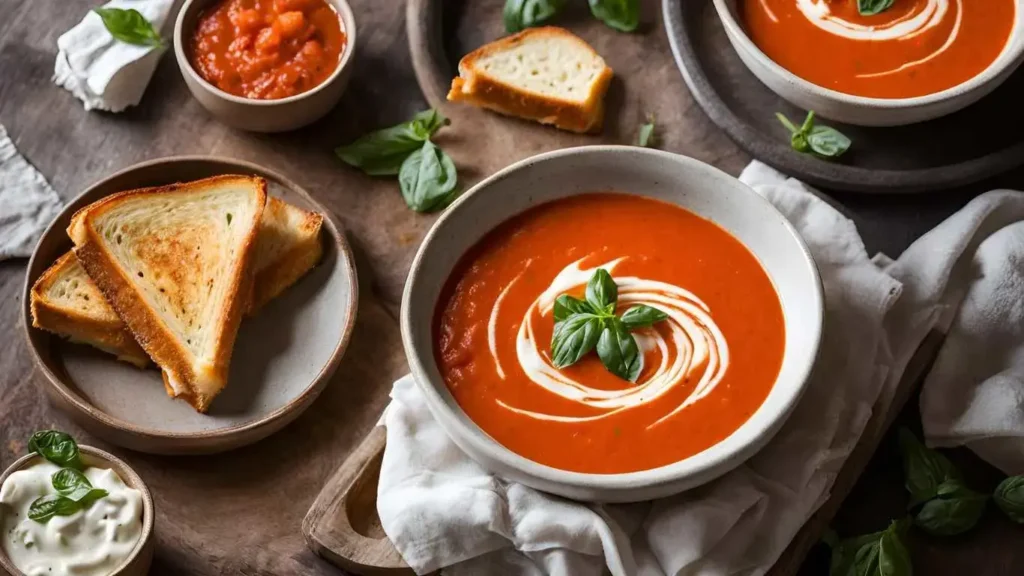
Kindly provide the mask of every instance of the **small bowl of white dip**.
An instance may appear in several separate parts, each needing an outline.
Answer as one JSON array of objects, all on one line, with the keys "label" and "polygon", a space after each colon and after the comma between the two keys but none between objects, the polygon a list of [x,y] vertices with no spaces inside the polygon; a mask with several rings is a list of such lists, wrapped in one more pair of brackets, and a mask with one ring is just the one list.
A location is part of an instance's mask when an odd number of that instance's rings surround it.
[{"label": "small bowl of white dip", "polygon": [[31,519],[28,514],[33,502],[42,497],[56,498],[59,494],[53,486],[53,475],[62,468],[33,452],[15,461],[0,478],[0,567],[12,574],[56,576],[66,574],[81,576],[141,576],[147,574],[153,555],[154,504],[150,493],[140,477],[123,461],[104,451],[92,447],[79,445],[80,470],[93,488],[107,491],[106,495],[66,515],[54,515],[44,522]]}]

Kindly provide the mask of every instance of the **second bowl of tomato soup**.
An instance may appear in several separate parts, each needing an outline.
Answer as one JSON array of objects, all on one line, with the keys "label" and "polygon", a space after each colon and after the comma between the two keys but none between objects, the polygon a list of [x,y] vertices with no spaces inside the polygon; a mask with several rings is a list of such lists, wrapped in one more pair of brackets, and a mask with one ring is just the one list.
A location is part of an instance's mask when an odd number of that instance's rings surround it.
[{"label": "second bowl of tomato soup", "polygon": [[477,185],[443,215],[428,234],[415,258],[402,302],[401,326],[409,364],[435,418],[464,451],[497,474],[549,492],[584,500],[631,501],[668,495],[705,482],[741,463],[772,438],[798,400],[815,359],[821,332],[822,292],[814,262],[796,232],[768,202],[732,177],[693,159],[643,148],[600,146],[557,151],[519,162]]},{"label": "second bowl of tomato soup", "polygon": [[996,88],[1024,59],[1024,0],[731,0],[713,0],[731,42],[746,65],[767,86],[795,104],[829,118],[864,125],[897,125],[929,119],[963,108]]}]

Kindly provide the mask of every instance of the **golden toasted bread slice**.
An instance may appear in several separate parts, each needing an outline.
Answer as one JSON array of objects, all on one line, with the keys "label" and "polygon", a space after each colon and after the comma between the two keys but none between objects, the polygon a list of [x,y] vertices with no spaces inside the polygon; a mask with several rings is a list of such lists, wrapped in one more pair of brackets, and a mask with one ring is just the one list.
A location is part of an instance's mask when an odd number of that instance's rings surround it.
[{"label": "golden toasted bread slice", "polygon": [[581,133],[601,130],[604,112],[603,100],[614,72],[586,42],[564,29],[556,27],[540,27],[530,29],[485,45],[463,57],[459,64],[459,77],[454,79],[447,97],[450,101],[466,102],[505,114],[533,120],[567,130]]},{"label": "golden toasted bread slice", "polygon": [[[122,360],[144,367],[150,359],[86,273],[70,250],[59,259],[36,281],[30,294],[34,327],[50,331],[80,343],[88,344],[115,355]],[[323,215],[298,208],[276,198],[268,197],[257,237],[255,299],[250,314],[294,283],[319,262],[323,251],[319,235]]]},{"label": "golden toasted bread slice", "polygon": [[73,219],[68,231],[78,260],[145,351],[163,369],[170,393],[187,401],[199,411],[205,412],[212,400],[226,384],[233,345],[252,290],[254,245],[266,200],[266,180],[247,176],[219,176],[195,182],[123,192],[103,199],[81,210]]}]

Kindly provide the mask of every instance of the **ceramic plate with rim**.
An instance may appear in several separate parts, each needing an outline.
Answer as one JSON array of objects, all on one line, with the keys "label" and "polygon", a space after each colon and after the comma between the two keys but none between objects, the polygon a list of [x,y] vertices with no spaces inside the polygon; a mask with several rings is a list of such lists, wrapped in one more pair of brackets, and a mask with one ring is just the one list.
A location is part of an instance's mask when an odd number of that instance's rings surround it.
[{"label": "ceramic plate with rim", "polygon": [[[626,146],[589,146],[548,152],[516,163],[477,184],[450,207],[428,232],[413,262],[403,296],[400,320],[403,342],[413,375],[424,394],[429,410],[453,440],[467,454],[498,475],[538,489],[579,500],[613,502],[646,500],[670,495],[707,482],[737,466],[766,444],[783,424],[801,396],[817,356],[823,324],[823,291],[815,263],[795,229],[768,201],[738,180],[711,166],[684,156],[646,148]],[[464,253],[497,226],[513,216],[542,203],[579,194],[605,191],[620,192],[653,198],[675,204],[718,224],[745,245],[757,258],[774,285],[782,306],[786,338],[782,364],[778,377],[764,402],[745,423],[722,441],[690,457],[662,467],[630,473],[602,474],[571,472],[534,462],[504,447],[475,424],[459,406],[441,376],[434,355],[433,315],[444,284]]]},{"label": "ceramic plate with rim", "polygon": [[[355,321],[357,302],[357,279],[352,256],[337,219],[294,182],[255,164],[213,157],[175,157],[137,164],[96,183],[67,205],[43,235],[29,263],[23,294],[23,321],[29,347],[43,377],[41,381],[51,400],[70,414],[83,428],[113,443],[139,451],[155,453],[213,453],[259,441],[292,421],[315,400],[334,372],[346,348]],[[29,290],[40,274],[72,245],[65,230],[75,210],[112,193],[141,187],[167,184],[232,173],[260,175],[268,180],[268,194],[324,215],[321,237],[324,248],[322,262],[256,314],[243,320],[232,356],[228,385],[212,404],[207,414],[199,414],[185,402],[168,397],[156,368],[139,369],[91,347],[68,342],[55,335],[32,327]]]}]

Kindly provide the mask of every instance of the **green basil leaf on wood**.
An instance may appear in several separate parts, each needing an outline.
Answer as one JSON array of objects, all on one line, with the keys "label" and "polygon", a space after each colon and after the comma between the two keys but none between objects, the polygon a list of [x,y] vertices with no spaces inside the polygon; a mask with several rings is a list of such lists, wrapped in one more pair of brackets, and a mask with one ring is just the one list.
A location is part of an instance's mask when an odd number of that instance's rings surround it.
[{"label": "green basil leaf on wood", "polygon": [[996,504],[1009,518],[1018,523],[1024,524],[1024,476],[1013,476],[1005,479],[998,485],[994,493],[993,498]]},{"label": "green basil leaf on wood", "polygon": [[627,329],[632,330],[638,328],[647,327],[668,318],[667,314],[656,308],[645,305],[638,305],[630,308],[621,316],[621,320]]},{"label": "green basil leaf on wood", "polygon": [[940,485],[944,482],[960,479],[959,473],[948,459],[937,451],[928,448],[918,440],[916,436],[906,428],[901,428],[898,432],[899,444],[902,455],[903,467],[905,475],[905,486],[911,497],[909,507],[913,508],[920,504],[937,496]]},{"label": "green basil leaf on wood", "polygon": [[614,310],[618,295],[617,286],[608,272],[603,269],[597,269],[587,284],[585,294],[586,301],[596,310],[611,314]]},{"label": "green basil leaf on wood", "polygon": [[857,0],[858,9],[859,15],[866,16],[876,15],[892,7],[894,0]]},{"label": "green basil leaf on wood", "polygon": [[970,490],[957,479],[943,481],[937,489],[937,496],[925,502],[913,520],[917,526],[929,534],[940,536],[950,536],[964,533],[975,526],[983,514],[988,497]]},{"label": "green basil leaf on wood", "polygon": [[613,29],[624,32],[634,32],[639,25],[639,0],[589,0],[591,13],[597,18]]},{"label": "green basil leaf on wood", "polygon": [[341,160],[371,176],[386,176],[399,174],[403,162],[413,153],[421,148],[426,141],[430,139],[437,130],[448,123],[447,119],[435,110],[431,109],[416,114],[412,120],[394,126],[371,132],[359,138],[350,144],[336,148],[335,153]]},{"label": "green basil leaf on wood", "polygon": [[565,294],[556,297],[553,308],[553,317],[556,322],[560,322],[574,314],[595,312],[590,305],[586,302]]},{"label": "green basil leaf on wood", "polygon": [[602,330],[603,323],[601,318],[595,314],[585,313],[579,313],[571,316],[555,325],[551,344],[553,364],[558,368],[563,368],[576,363],[596,346]]},{"label": "green basil leaf on wood", "polygon": [[894,522],[887,530],[883,532],[879,539],[878,572],[879,576],[912,576],[913,572],[910,556],[908,551],[901,539],[899,524]]},{"label": "green basil leaf on wood", "polygon": [[134,9],[104,8],[94,8],[93,11],[98,14],[107,30],[116,40],[133,45],[150,46],[161,46],[163,41],[159,33],[153,26],[141,13]]},{"label": "green basil leaf on wood", "polygon": [[400,167],[399,182],[402,194],[408,206],[419,212],[431,212],[444,207],[453,199],[457,182],[457,174],[453,161],[443,151],[428,140],[423,143],[420,148],[407,157]]},{"label": "green basil leaf on wood", "polygon": [[507,32],[514,33],[530,27],[534,27],[545,23],[559,13],[565,5],[565,0],[506,0],[503,11],[503,19]]},{"label": "green basil leaf on wood", "polygon": [[636,382],[642,369],[643,359],[634,337],[630,333],[622,321],[617,318],[609,318],[604,323],[604,327],[596,346],[598,355],[605,367],[611,372],[622,379],[632,382]]},{"label": "green basil leaf on wood", "polygon": [[78,445],[71,436],[63,432],[52,430],[44,430],[34,433],[28,443],[28,450],[38,454],[47,460],[62,467],[80,468]]},{"label": "green basil leaf on wood", "polygon": [[80,503],[60,495],[48,495],[37,498],[30,506],[28,513],[28,518],[40,523],[45,523],[55,516],[70,516],[83,508]]}]

